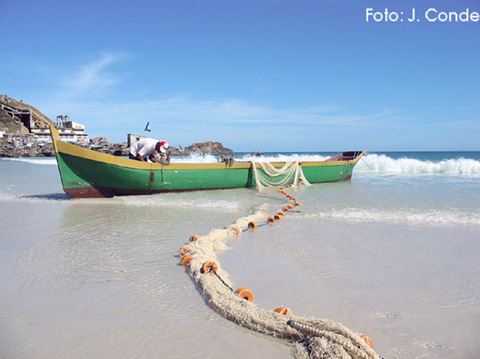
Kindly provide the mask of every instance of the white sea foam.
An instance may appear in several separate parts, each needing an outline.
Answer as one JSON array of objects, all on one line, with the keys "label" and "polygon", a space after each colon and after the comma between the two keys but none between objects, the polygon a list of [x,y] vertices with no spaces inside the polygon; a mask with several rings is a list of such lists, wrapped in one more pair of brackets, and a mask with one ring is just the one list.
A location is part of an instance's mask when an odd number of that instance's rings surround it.
[{"label": "white sea foam", "polygon": [[171,163],[217,163],[218,161],[216,156],[205,154],[207,155],[197,154],[191,154],[193,155],[185,156],[173,156],[171,159]]},{"label": "white sea foam", "polygon": [[0,193],[0,202],[14,201],[14,200],[18,198],[14,195],[5,193]]},{"label": "white sea foam", "polygon": [[20,162],[39,165],[56,165],[57,163],[55,158],[53,157],[46,158],[26,157],[19,157],[15,158],[4,158],[1,160],[15,162]]},{"label": "white sea foam", "polygon": [[80,199],[72,198],[62,192],[42,195],[17,195],[6,193],[0,193],[0,202],[14,202],[37,203],[75,203],[90,204],[99,206],[111,204],[115,202],[122,202],[122,205],[138,207],[151,207],[188,208],[192,208],[212,210],[231,211],[236,211],[239,207],[238,201],[232,201],[217,199],[206,199],[202,198],[190,199],[182,199],[178,200],[173,197],[168,198],[163,193],[156,196],[132,196],[109,198],[82,198]]},{"label": "white sea foam", "polygon": [[372,172],[384,174],[435,174],[458,175],[467,175],[480,176],[480,161],[463,158],[443,160],[437,162],[420,160],[411,158],[404,158],[394,159],[386,155],[370,154],[361,159],[354,170],[357,172]]},{"label": "white sea foam", "polygon": [[54,193],[42,195],[17,195],[6,193],[0,193],[0,202],[18,202],[39,203],[46,203],[44,204],[51,203],[72,203],[77,200],[70,197],[63,192],[61,193]]},{"label": "white sea foam", "polygon": [[266,162],[283,162],[304,161],[325,161],[332,156],[321,155],[315,154],[299,154],[293,153],[291,154],[281,154],[262,156],[245,155],[240,158],[241,161]]},{"label": "white sea foam", "polygon": [[[279,154],[263,156],[244,155],[240,155],[234,158],[236,161],[247,162],[284,162],[307,161],[323,161],[331,157],[330,156],[311,154],[297,154],[293,153],[291,154]],[[218,161],[217,156],[211,155],[204,155],[194,154],[189,156],[171,157],[171,163],[217,163]]]},{"label": "white sea foam", "polygon": [[165,198],[163,194],[156,196],[143,196],[139,197],[135,196],[123,197],[121,199],[125,205],[143,207],[159,207],[182,208],[214,209],[219,209],[225,211],[238,209],[238,202],[234,201],[220,200],[199,198],[191,199],[177,199],[173,197]]},{"label": "white sea foam", "polygon": [[463,210],[458,210],[454,209],[448,210],[437,210],[433,209],[422,211],[417,209],[405,210],[393,210],[377,208],[375,209],[370,209],[351,207],[352,208],[338,209],[330,208],[330,209],[313,213],[307,213],[296,216],[297,218],[318,219],[334,219],[360,221],[387,222],[408,223],[438,225],[480,225],[480,212],[467,212]]}]

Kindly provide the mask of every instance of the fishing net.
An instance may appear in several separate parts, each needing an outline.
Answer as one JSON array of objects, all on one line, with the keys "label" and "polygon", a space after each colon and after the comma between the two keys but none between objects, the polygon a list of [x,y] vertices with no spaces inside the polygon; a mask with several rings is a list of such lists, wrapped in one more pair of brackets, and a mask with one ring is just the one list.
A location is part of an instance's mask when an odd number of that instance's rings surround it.
[{"label": "fishing net", "polygon": [[[276,168],[269,162],[255,162],[251,162],[257,189],[262,190],[267,187],[279,186],[283,186],[288,184],[292,184],[296,186],[300,182],[305,185],[310,185],[303,174],[302,166],[300,162],[286,162],[284,166],[280,168]],[[260,169],[256,167],[257,165],[261,168]]]},{"label": "fishing net", "polygon": [[[218,263],[216,253],[226,249],[226,241],[235,238],[243,231],[247,230],[251,221],[259,221],[267,217],[268,205],[263,205],[252,215],[238,219],[235,223],[223,229],[213,229],[207,235],[198,237],[190,244],[191,256],[189,264],[190,274],[202,289],[204,296],[212,308],[226,318],[246,328],[283,341],[293,346],[293,353],[296,358],[324,359],[328,358],[355,359],[376,359],[380,358],[359,335],[342,325],[330,320],[294,316],[290,314],[283,315],[273,311],[268,311],[261,308],[239,296],[232,288],[232,282],[228,274]],[[205,272],[204,264],[210,261],[215,262],[217,266],[213,272]]]}]

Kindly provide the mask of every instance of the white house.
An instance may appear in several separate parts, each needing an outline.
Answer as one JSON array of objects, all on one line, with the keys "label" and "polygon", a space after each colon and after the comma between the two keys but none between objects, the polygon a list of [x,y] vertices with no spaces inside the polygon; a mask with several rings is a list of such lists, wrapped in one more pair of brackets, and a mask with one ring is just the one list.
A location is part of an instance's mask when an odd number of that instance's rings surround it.
[{"label": "white house", "polygon": [[[89,139],[88,134],[84,133],[85,130],[85,126],[79,123],[69,120],[69,115],[62,115],[57,117],[56,127],[59,132],[59,139],[65,142],[76,143],[78,142],[83,143],[89,143]],[[35,134],[38,139],[38,142],[51,142],[51,138],[49,128],[32,128],[31,132]]]}]

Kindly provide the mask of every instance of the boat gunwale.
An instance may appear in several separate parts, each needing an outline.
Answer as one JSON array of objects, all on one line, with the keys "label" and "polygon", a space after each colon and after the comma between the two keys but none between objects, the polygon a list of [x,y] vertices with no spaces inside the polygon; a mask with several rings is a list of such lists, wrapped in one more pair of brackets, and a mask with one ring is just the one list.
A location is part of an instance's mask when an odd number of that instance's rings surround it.
[{"label": "boat gunwale", "polygon": [[[94,161],[126,168],[142,170],[149,170],[153,171],[160,170],[184,170],[188,169],[193,170],[224,169],[228,168],[235,169],[242,169],[251,168],[253,162],[257,168],[260,166],[259,162],[241,161],[237,161],[230,165],[222,162],[216,163],[171,163],[167,165],[154,163],[137,161],[126,158],[98,152],[80,147],[73,144],[67,143],[58,139],[58,131],[52,126],[50,126],[52,139],[56,155],[59,154],[64,154],[72,156],[79,157]],[[303,167],[335,166],[352,165],[359,161],[366,151],[362,151],[354,160],[338,161],[299,161]],[[269,162],[275,167],[281,167],[290,161],[277,161],[275,162]]]}]

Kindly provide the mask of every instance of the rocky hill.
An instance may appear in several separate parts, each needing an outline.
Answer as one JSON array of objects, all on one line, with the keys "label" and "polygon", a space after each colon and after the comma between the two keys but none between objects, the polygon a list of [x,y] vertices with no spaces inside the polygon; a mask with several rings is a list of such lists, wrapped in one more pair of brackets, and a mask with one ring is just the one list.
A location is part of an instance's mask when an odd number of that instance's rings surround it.
[{"label": "rocky hill", "polygon": [[0,131],[4,131],[7,133],[28,134],[29,130],[22,121],[21,116],[17,115],[12,116],[6,108],[12,108],[20,110],[31,110],[32,114],[32,119],[38,128],[44,128],[55,124],[50,119],[33,106],[9,97],[6,95],[0,95]]},{"label": "rocky hill", "polygon": [[[29,128],[26,125],[26,119],[30,116],[20,113],[15,113],[25,110],[30,110],[32,115],[32,120],[36,128],[46,128],[55,123],[33,106],[9,97],[6,95],[0,95],[0,131],[12,134],[30,134]],[[221,143],[212,141],[206,141],[193,144],[183,149],[172,146],[169,149],[169,153],[173,156],[187,156],[193,154],[230,155],[235,153],[230,149],[224,147]],[[0,136],[0,157],[20,157],[43,156],[54,156],[52,145],[39,146],[35,145],[26,147],[15,147],[8,143]],[[94,150],[119,156],[128,156],[128,149],[126,143],[118,144],[109,143],[106,137],[97,137],[91,140],[90,148]]]},{"label": "rocky hill", "polygon": [[20,120],[16,120],[10,116],[7,112],[0,108],[0,131],[4,131],[6,133],[12,133],[25,134],[29,133],[28,129],[24,126]]}]

